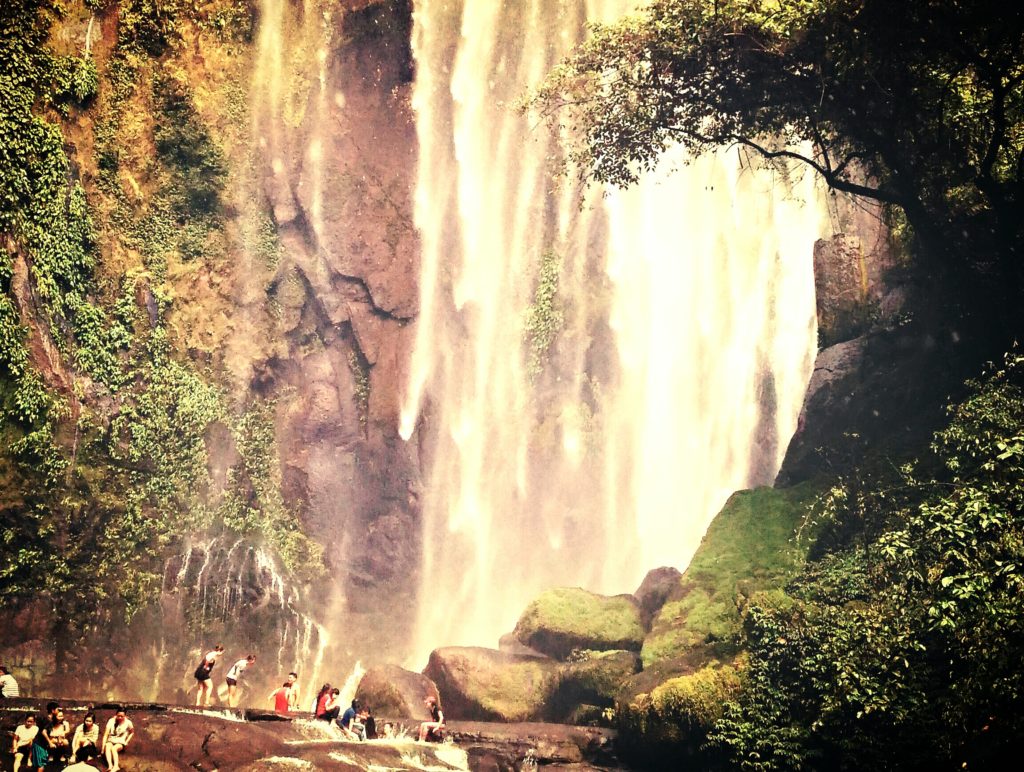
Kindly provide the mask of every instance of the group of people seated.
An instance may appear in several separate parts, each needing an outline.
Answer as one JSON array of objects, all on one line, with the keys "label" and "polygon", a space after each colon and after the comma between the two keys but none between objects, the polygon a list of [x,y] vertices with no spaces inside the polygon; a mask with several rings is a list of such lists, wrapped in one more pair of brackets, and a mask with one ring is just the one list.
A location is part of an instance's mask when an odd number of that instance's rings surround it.
[{"label": "group of people seated", "polygon": [[345,739],[362,741],[379,737],[375,719],[368,708],[361,705],[359,700],[353,699],[349,707],[341,711],[340,690],[325,683],[318,694],[314,712],[316,718],[337,726]]},{"label": "group of people seated", "polygon": [[27,713],[14,732],[12,751],[14,755],[13,772],[19,772],[23,767],[27,770],[64,770],[68,772],[83,772],[96,769],[89,761],[102,755],[106,761],[109,772],[117,772],[121,754],[134,735],[134,726],[123,709],[118,709],[107,722],[101,741],[95,713],[89,710],[73,732],[61,706],[56,702],[49,702],[45,716],[38,720],[34,713]]},{"label": "group of people seated", "polygon": [[[376,739],[380,736],[387,738],[394,737],[394,726],[386,722],[380,735],[377,731],[376,721],[369,708],[362,705],[358,699],[353,699],[349,707],[341,711],[340,689],[325,683],[318,694],[314,710],[315,718],[337,725],[345,739],[360,741]],[[430,713],[430,720],[420,723],[418,735],[420,741],[442,741],[444,737],[444,716],[435,697],[427,696],[425,703]]]}]

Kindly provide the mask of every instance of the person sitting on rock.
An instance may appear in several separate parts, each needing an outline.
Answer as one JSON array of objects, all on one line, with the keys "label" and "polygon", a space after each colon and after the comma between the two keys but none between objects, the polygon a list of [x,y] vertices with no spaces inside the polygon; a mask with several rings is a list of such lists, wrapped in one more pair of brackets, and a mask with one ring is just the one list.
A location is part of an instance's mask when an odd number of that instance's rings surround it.
[{"label": "person sitting on rock", "polygon": [[317,714],[317,718],[332,723],[337,721],[340,711],[340,706],[339,702],[340,692],[339,688],[333,688],[329,693],[324,703],[323,710]]},{"label": "person sitting on rock", "polygon": [[93,764],[89,763],[91,759],[97,758],[99,753],[95,745],[84,745],[74,755],[75,761],[76,762],[65,768],[63,772],[95,772],[96,768]]},{"label": "person sitting on rock", "polygon": [[72,740],[70,750],[72,756],[78,760],[78,752],[85,747],[90,746],[97,752],[92,758],[98,755],[99,735],[99,729],[94,713],[90,711],[85,716],[82,723],[75,729]]},{"label": "person sitting on rock", "polygon": [[313,716],[317,717],[324,712],[326,703],[330,697],[332,686],[328,683],[324,683],[318,693],[314,705],[313,712]]},{"label": "person sitting on rock", "polygon": [[5,699],[10,698],[19,697],[20,693],[19,686],[16,680],[5,665],[0,665],[0,697]]},{"label": "person sitting on rock", "polygon": [[32,713],[27,713],[22,724],[18,725],[14,732],[12,751],[14,757],[13,772],[18,772],[24,760],[28,759],[28,768],[34,767],[32,753],[33,744],[39,730],[35,717]]},{"label": "person sitting on rock", "polygon": [[344,735],[349,739],[358,740],[364,739],[362,733],[363,727],[358,718],[360,707],[359,700],[353,699],[350,707],[345,710],[338,723]]},{"label": "person sitting on rock", "polygon": [[431,720],[420,723],[419,734],[419,741],[424,742],[430,739],[440,740],[443,736],[444,724],[444,715],[440,707],[436,698],[432,696],[427,696],[425,703],[430,713]]},{"label": "person sitting on rock", "polygon": [[62,767],[64,761],[68,758],[70,743],[70,724],[65,720],[63,711],[57,703],[50,702],[48,706],[48,715],[35,739],[36,745],[35,763],[41,768],[50,764],[59,763]]},{"label": "person sitting on rock", "polygon": [[374,717],[369,709],[364,709],[361,719],[364,729],[363,733],[364,739],[369,740],[377,739],[379,735],[377,730],[375,717]]},{"label": "person sitting on rock", "polygon": [[119,762],[119,757],[134,735],[134,728],[132,722],[127,717],[124,708],[119,708],[114,716],[107,722],[103,737],[101,749],[106,759],[108,766],[108,772],[116,772],[120,769]]}]

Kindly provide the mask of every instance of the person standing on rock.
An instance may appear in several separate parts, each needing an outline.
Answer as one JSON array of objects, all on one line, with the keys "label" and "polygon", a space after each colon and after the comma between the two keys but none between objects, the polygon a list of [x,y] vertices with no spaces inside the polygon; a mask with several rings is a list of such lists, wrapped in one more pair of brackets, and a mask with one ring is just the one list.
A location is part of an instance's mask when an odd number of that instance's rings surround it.
[{"label": "person standing on rock", "polygon": [[246,669],[255,662],[256,658],[254,654],[248,654],[246,658],[240,659],[233,664],[226,675],[227,693],[227,698],[229,707],[237,707],[238,703],[238,698],[237,683]]},{"label": "person standing on rock", "polygon": [[216,647],[205,655],[197,667],[194,674],[197,682],[197,691],[196,706],[203,707],[209,707],[210,703],[211,683],[210,682],[212,670],[224,650],[223,645],[219,644]]},{"label": "person standing on rock", "polygon": [[119,762],[119,757],[134,735],[135,730],[131,721],[127,717],[124,708],[119,708],[113,717],[107,722],[102,741],[102,750],[108,765],[108,772],[116,772],[120,769]]},{"label": "person standing on rock", "polygon": [[427,696],[425,703],[431,715],[431,721],[421,722],[419,730],[419,741],[424,742],[432,735],[436,736],[440,736],[440,732],[444,727],[444,716],[436,698],[432,696]]},{"label": "person standing on rock", "polygon": [[295,711],[299,709],[300,689],[297,679],[298,677],[296,672],[289,672],[287,680],[287,685],[289,690],[288,697],[288,710]]}]

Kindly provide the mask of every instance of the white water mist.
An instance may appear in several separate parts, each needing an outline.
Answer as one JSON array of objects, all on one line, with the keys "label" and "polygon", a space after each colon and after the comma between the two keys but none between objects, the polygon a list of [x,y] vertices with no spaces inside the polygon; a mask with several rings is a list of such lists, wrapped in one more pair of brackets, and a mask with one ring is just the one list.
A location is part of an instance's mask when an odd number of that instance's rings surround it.
[{"label": "white water mist", "polygon": [[[422,240],[421,310],[401,431],[408,439],[419,426],[425,471],[423,576],[418,653],[446,644],[494,645],[533,596],[549,585],[580,585],[601,592],[631,592],[648,570],[662,564],[685,568],[709,523],[733,490],[772,482],[793,432],[816,348],[811,248],[825,220],[810,177],[790,181],[743,166],[734,150],[687,163],[675,152],[633,189],[592,196],[568,186],[554,192],[547,171],[556,147],[511,106],[583,37],[587,22],[612,20],[628,10],[628,3],[418,1],[413,42],[418,71],[414,95],[420,151],[415,218]],[[536,287],[544,260],[558,263],[554,303]],[[533,333],[539,320],[558,329],[550,345]],[[531,349],[540,349],[541,373],[530,371]]]}]

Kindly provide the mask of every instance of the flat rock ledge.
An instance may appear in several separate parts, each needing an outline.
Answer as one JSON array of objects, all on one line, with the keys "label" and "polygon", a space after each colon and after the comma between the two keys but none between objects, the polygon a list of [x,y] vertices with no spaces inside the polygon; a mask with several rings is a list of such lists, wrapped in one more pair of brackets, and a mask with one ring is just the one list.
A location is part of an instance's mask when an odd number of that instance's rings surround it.
[{"label": "flat rock ledge", "polygon": [[[178,705],[122,703],[137,732],[122,759],[124,772],[295,772],[299,770],[463,770],[475,772],[508,772],[537,765],[551,771],[626,770],[614,757],[614,730],[539,723],[448,722],[449,740],[442,744],[415,742],[416,721],[394,720],[399,737],[359,743],[341,740],[333,729],[305,714],[280,715],[263,710],[215,708],[204,710]],[[0,701],[1,766],[10,768],[9,737],[26,712],[44,713],[48,698],[18,698]],[[72,726],[80,723],[87,709],[92,706],[102,730],[118,704],[56,699],[61,704]],[[378,728],[391,719],[377,716]]]}]

